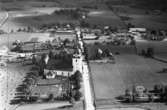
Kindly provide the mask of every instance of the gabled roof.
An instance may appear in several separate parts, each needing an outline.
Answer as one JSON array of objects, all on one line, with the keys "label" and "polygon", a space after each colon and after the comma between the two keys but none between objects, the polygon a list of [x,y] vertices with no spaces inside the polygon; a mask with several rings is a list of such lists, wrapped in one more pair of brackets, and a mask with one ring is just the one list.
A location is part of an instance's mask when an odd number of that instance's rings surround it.
[{"label": "gabled roof", "polygon": [[73,67],[72,66],[72,62],[67,62],[61,59],[49,59],[48,63],[47,64],[45,69],[54,70],[61,70],[68,71],[66,70],[71,71],[72,71]]}]

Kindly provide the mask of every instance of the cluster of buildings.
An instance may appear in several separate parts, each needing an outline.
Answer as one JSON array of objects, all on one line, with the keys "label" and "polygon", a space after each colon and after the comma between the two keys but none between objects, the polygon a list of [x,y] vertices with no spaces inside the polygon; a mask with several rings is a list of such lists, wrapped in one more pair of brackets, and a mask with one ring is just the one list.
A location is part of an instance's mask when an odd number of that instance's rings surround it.
[{"label": "cluster of buildings", "polygon": [[[77,45],[75,39],[76,37],[72,39],[69,38],[70,37],[69,36],[59,39],[60,35],[56,40],[59,42],[55,47],[51,44],[54,42],[49,43],[52,47],[53,48],[44,48],[40,46],[48,43],[45,42],[18,42],[18,41],[14,43],[16,48],[16,46],[20,46],[22,50],[23,51],[16,51],[19,52],[25,53],[30,52],[32,52],[35,57],[37,64],[39,68],[39,76],[33,80],[35,80],[35,83],[30,85],[29,88],[28,86],[29,90],[28,98],[32,100],[33,101],[42,101],[46,100],[50,101],[50,98],[54,100],[67,100],[70,96],[69,97],[71,90],[72,86],[70,82],[70,77],[77,71],[81,69],[81,61],[80,56],[77,51]],[[44,59],[42,59],[42,58],[44,54]],[[41,68],[42,70],[42,75],[41,72]],[[67,39],[69,37],[68,42]]]}]

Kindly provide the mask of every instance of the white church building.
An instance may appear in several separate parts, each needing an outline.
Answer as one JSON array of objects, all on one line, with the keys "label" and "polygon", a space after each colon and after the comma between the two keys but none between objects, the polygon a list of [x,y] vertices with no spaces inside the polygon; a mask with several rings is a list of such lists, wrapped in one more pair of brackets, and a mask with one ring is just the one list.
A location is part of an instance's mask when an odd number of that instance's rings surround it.
[{"label": "white church building", "polygon": [[[78,70],[82,70],[82,56],[78,54],[74,54],[72,60],[72,68],[68,69],[61,69],[63,70],[58,69],[54,68],[56,69],[49,69],[45,68],[44,70],[44,74],[47,79],[51,79],[56,77],[57,76],[63,76],[67,77],[72,75]],[[46,65],[48,62],[49,58],[48,55],[45,59]]]}]

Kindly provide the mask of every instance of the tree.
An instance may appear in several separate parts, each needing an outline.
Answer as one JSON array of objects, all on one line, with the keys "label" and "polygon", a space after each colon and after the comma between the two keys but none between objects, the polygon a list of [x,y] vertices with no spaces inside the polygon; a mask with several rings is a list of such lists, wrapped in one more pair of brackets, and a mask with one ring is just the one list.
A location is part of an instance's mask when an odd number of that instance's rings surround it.
[{"label": "tree", "polygon": [[17,32],[21,32],[22,30],[20,27],[17,31]]},{"label": "tree", "polygon": [[148,48],[147,51],[147,56],[149,57],[153,57],[154,55],[154,49],[152,48]]},{"label": "tree", "polygon": [[36,66],[37,63],[35,55],[33,55],[32,58],[32,64],[35,64]]},{"label": "tree", "polygon": [[74,79],[79,82],[83,81],[82,80],[82,75],[80,71],[76,71],[74,74]]},{"label": "tree", "polygon": [[134,28],[135,26],[131,23],[129,23],[127,24],[128,28]]},{"label": "tree", "polygon": [[49,58],[52,58],[50,59],[54,58],[54,55],[52,51],[50,49],[49,54]]},{"label": "tree", "polygon": [[46,66],[45,61],[46,54],[43,54],[39,62],[39,75],[43,76],[41,75],[43,75],[45,66]]},{"label": "tree", "polygon": [[22,50],[22,43],[18,43],[15,42],[12,44],[16,46],[10,50],[16,52],[21,52]]},{"label": "tree", "polygon": [[76,90],[74,98],[76,101],[79,101],[82,96],[82,93],[78,90]]},{"label": "tree", "polygon": [[70,43],[70,41],[67,37],[63,42],[63,44],[65,47],[67,43]]},{"label": "tree", "polygon": [[76,100],[72,97],[71,97],[69,102],[73,105],[75,101]]},{"label": "tree", "polygon": [[11,32],[12,33],[15,31],[12,29]]},{"label": "tree", "polygon": [[141,49],[143,50],[141,52],[142,56],[146,56],[146,54],[145,50]]},{"label": "tree", "polygon": [[78,90],[82,87],[81,86],[80,82],[77,82],[76,80],[75,85],[75,89]]},{"label": "tree", "polygon": [[54,95],[53,94],[49,94],[48,100],[51,101],[55,100],[54,99]]},{"label": "tree", "polygon": [[80,21],[80,26],[83,27],[91,27],[89,26],[91,25],[83,20]]}]

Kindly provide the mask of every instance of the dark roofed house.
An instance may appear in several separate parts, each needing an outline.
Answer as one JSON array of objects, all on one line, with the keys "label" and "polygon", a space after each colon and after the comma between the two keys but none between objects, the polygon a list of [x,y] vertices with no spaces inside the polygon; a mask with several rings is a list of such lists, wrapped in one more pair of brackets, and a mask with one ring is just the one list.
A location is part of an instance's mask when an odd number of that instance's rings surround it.
[{"label": "dark roofed house", "polygon": [[67,77],[71,75],[73,71],[73,69],[72,62],[64,62],[64,60],[60,59],[49,59],[47,65],[46,63],[46,68],[44,70],[44,75],[45,75],[47,79],[54,78],[57,76],[66,76]]}]

